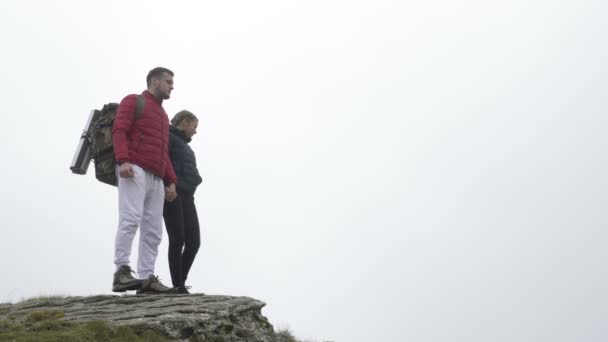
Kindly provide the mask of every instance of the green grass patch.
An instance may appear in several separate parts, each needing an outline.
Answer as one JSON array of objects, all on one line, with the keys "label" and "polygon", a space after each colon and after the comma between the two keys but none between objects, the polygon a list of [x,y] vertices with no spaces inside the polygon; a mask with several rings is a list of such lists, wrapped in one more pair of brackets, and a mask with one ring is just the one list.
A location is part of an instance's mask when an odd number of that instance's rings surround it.
[{"label": "green grass patch", "polygon": [[47,320],[54,320],[59,319],[64,317],[64,313],[62,311],[54,310],[38,310],[36,311],[32,311],[28,316],[26,319],[26,322],[39,322]]},{"label": "green grass patch", "polygon": [[140,342],[160,342],[169,341],[169,339],[163,335],[149,330],[143,331],[139,331],[132,328],[124,326],[118,327],[112,327],[103,321],[94,321],[83,323],[76,323],[63,320],[64,315],[63,312],[55,310],[39,310],[31,312],[23,322],[17,322],[13,320],[0,320],[0,341],[22,341],[26,342],[33,341],[53,342],[88,341],[127,342],[133,341]]},{"label": "green grass patch", "polygon": [[56,295],[52,296],[48,295],[50,296],[42,296],[32,297],[21,301],[18,303],[45,303],[45,304],[65,299],[68,297],[66,296],[59,296],[61,295],[54,296]]}]

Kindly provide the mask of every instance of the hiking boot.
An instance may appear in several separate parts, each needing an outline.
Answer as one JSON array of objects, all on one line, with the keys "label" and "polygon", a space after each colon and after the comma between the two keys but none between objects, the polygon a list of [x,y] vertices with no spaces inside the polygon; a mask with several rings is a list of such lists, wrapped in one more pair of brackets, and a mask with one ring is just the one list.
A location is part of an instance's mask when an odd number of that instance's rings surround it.
[{"label": "hiking boot", "polygon": [[188,290],[192,287],[183,285],[175,288],[177,294],[190,294],[190,292]]},{"label": "hiking boot", "polygon": [[150,275],[150,277],[144,280],[141,287],[137,290],[136,294],[151,293],[164,293],[168,294],[172,293],[176,293],[176,288],[171,288],[166,286],[161,283],[157,276]]},{"label": "hiking boot", "polygon": [[124,292],[130,290],[135,290],[139,289],[142,285],[142,280],[133,277],[132,273],[134,273],[131,268],[127,265],[122,265],[114,274],[113,285],[112,292]]}]

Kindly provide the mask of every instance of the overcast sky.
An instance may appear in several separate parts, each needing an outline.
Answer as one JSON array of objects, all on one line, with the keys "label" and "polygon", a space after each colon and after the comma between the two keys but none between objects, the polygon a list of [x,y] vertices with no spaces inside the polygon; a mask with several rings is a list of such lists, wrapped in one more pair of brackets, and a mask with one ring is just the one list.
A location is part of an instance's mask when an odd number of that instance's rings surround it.
[{"label": "overcast sky", "polygon": [[[204,181],[195,196],[204,240],[188,280],[194,292],[250,296],[268,303],[263,312],[277,328],[290,328],[297,337],[316,341],[357,342],[386,341],[598,342],[608,340],[608,229],[607,85],[608,81],[608,6],[605,1],[563,0],[293,1],[24,1],[0,1],[2,132],[0,142],[2,162],[0,208],[2,217],[0,303],[36,296],[112,294],[113,246],[117,221],[117,189],[96,181],[91,171],[85,176],[73,175],[68,169],[89,110],[144,90],[147,71],[159,65],[175,71],[175,90],[164,106],[170,116],[182,109],[192,110],[201,120],[192,144]],[[169,284],[166,235],[157,262],[157,274]]]}]

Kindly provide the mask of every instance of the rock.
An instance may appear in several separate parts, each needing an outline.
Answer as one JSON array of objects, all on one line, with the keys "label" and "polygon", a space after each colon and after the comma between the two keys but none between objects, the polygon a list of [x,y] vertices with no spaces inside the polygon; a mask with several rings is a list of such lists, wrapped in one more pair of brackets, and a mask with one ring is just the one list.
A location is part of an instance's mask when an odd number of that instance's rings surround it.
[{"label": "rock", "polygon": [[86,297],[54,297],[33,299],[15,304],[0,304],[0,320],[11,318],[23,322],[33,311],[61,311],[64,315],[63,320],[77,322],[101,320],[112,326],[129,326],[141,331],[145,329],[152,329],[173,339],[186,341],[191,338],[201,341],[248,342],[275,342],[277,338],[273,328],[266,317],[262,315],[261,310],[266,304],[256,299],[245,297],[194,294],[188,295],[102,295]]}]

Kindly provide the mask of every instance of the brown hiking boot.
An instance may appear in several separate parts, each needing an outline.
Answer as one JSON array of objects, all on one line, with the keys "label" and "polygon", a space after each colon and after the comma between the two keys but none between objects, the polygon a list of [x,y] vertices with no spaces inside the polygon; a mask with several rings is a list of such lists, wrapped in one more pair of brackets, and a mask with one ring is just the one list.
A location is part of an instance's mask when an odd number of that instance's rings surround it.
[{"label": "brown hiking boot", "polygon": [[167,294],[172,293],[176,293],[176,288],[171,288],[166,286],[161,283],[157,276],[150,275],[150,277],[144,280],[141,287],[137,290],[136,294],[151,293],[161,293],[159,294],[165,293]]},{"label": "brown hiking boot", "polygon": [[142,285],[142,280],[133,277],[132,273],[134,273],[128,265],[122,265],[114,274],[113,285],[112,292],[124,292],[130,290],[135,290],[139,289]]}]

